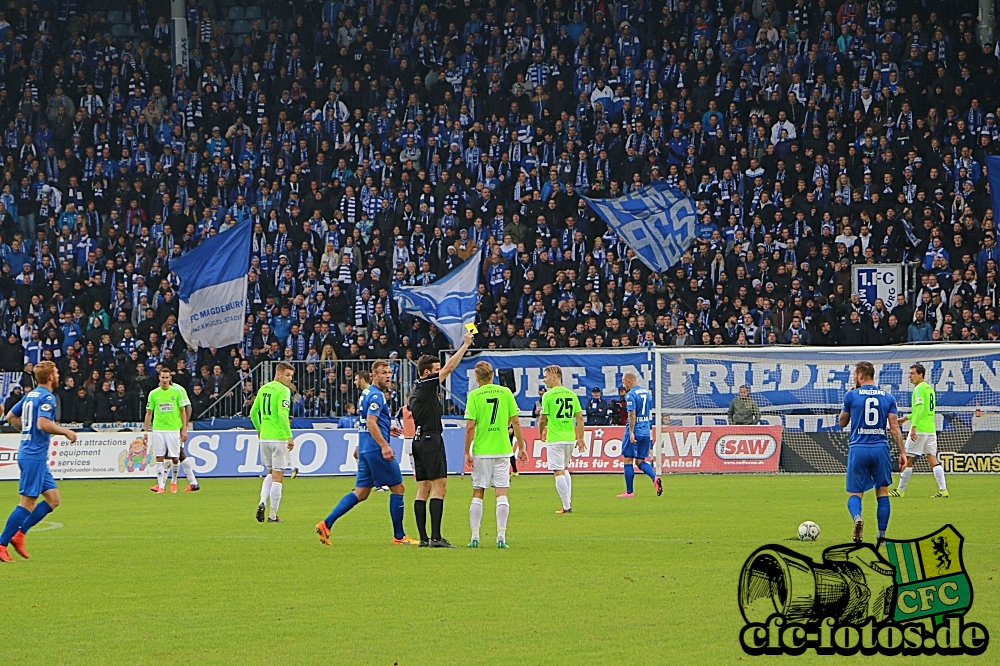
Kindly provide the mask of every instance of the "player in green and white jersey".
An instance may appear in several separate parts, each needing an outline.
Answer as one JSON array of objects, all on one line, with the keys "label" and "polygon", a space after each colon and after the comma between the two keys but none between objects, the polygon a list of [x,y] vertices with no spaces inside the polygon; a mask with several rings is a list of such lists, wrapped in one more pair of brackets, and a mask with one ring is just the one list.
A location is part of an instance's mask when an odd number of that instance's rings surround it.
[{"label": "player in green and white jersey", "polygon": [[161,366],[158,372],[159,386],[149,393],[144,421],[144,431],[149,433],[147,437],[147,444],[156,461],[157,485],[150,489],[159,494],[164,494],[167,475],[164,462],[168,457],[172,464],[171,493],[177,493],[177,473],[182,445],[187,438],[187,427],[190,417],[191,403],[185,390],[182,386],[172,383],[172,372],[167,366]]},{"label": "player in green and white jersey", "polygon": [[258,433],[261,461],[268,471],[263,481],[256,516],[257,522],[264,522],[266,503],[271,502],[267,522],[283,522],[277,515],[282,495],[284,469],[289,466],[289,454],[295,447],[290,425],[291,388],[294,369],[290,363],[281,362],[275,367],[274,380],[260,387],[250,410],[250,419]]},{"label": "player in green and white jersey", "polygon": [[543,396],[541,411],[538,421],[539,434],[547,447],[548,469],[554,473],[556,489],[562,502],[562,509],[556,512],[562,514],[572,512],[571,503],[572,483],[569,469],[574,443],[579,451],[585,451],[583,413],[577,395],[562,384],[562,368],[556,364],[544,368],[544,380],[547,390]]},{"label": "player in green and white jersey", "polygon": [[508,490],[510,483],[510,464],[511,443],[508,433],[508,424],[513,427],[518,449],[518,459],[523,463],[527,461],[527,454],[522,430],[518,418],[519,410],[515,399],[510,389],[493,383],[493,366],[485,361],[479,361],[475,367],[475,374],[479,387],[469,394],[466,408],[465,461],[466,469],[472,470],[473,497],[470,509],[470,522],[472,537],[468,547],[477,548],[479,544],[485,489],[491,486],[496,490],[497,548],[507,549],[506,530],[509,513]]},{"label": "player in green and white jersey", "polygon": [[889,491],[890,497],[901,498],[905,496],[905,489],[912,475],[914,459],[922,454],[927,459],[939,489],[932,498],[949,498],[943,467],[937,458],[936,413],[936,394],[934,388],[925,379],[926,370],[922,364],[913,364],[909,370],[909,378],[914,387],[911,396],[911,414],[900,419],[900,424],[908,420],[911,424],[905,447],[908,463],[906,469],[901,471],[898,487]]}]

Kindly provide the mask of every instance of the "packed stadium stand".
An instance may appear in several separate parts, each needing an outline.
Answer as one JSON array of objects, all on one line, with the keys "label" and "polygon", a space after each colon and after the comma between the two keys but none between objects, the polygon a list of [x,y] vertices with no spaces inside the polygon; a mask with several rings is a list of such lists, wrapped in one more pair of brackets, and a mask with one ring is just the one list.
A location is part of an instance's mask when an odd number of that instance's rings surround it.
[{"label": "packed stadium stand", "polygon": [[[299,360],[297,414],[341,418],[355,398],[352,373],[375,358],[410,359],[448,349],[448,339],[423,320],[401,312],[392,292],[402,285],[428,285],[468,260],[481,263],[477,348],[545,348],[713,345],[865,345],[998,339],[998,247],[984,158],[1000,151],[1000,77],[995,43],[980,43],[977,2],[649,0],[635,2],[456,0],[185,2],[181,17],[164,1],[11,0],[0,11],[0,124],[3,134],[0,186],[0,369],[30,387],[32,364],[51,358],[62,367],[61,418],[68,421],[136,421],[161,363],[189,390],[198,416],[246,414],[266,361]],[[191,349],[177,331],[178,283],[170,261],[248,218],[255,222],[244,340],[228,349]],[[679,264],[664,273],[652,272],[581,197],[613,199],[662,178],[694,199],[698,216],[697,237]],[[852,294],[851,267],[856,264],[903,263],[915,278],[896,303],[867,302]]]}]

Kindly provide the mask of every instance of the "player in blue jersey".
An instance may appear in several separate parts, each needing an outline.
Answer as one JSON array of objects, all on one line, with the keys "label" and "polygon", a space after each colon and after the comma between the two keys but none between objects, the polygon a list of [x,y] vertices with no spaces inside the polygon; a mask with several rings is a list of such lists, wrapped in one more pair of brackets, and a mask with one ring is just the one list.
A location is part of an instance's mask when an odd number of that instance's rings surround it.
[{"label": "player in blue jersey", "polygon": [[903,439],[898,425],[897,406],[893,396],[877,386],[874,379],[874,366],[868,362],[858,362],[854,370],[855,388],[846,394],[843,409],[839,416],[839,423],[842,428],[850,427],[846,487],[848,495],[847,507],[854,523],[853,539],[856,544],[863,541],[862,499],[865,492],[874,488],[877,500],[878,539],[876,547],[880,547],[884,541],[890,514],[889,488],[892,474],[892,455],[889,443],[890,436],[900,452],[899,461],[900,471],[906,467],[906,456],[903,452]]},{"label": "player in blue jersey", "polygon": [[[25,534],[60,504],[60,495],[48,466],[50,435],[60,435],[72,442],[76,442],[76,433],[58,425],[55,420],[56,400],[53,392],[58,385],[59,378],[57,366],[52,361],[42,361],[33,369],[38,386],[22,398],[6,415],[6,420],[21,431],[21,440],[18,455],[20,474],[19,492],[20,496],[19,504],[10,515],[0,536],[0,562],[13,562],[8,550],[8,545],[12,545],[20,556],[27,559],[29,555],[24,544]],[[40,495],[44,498],[41,502],[36,501]]]},{"label": "player in blue jersey", "polygon": [[388,387],[391,377],[391,369],[387,360],[377,360],[371,366],[372,383],[363,391],[358,404],[358,412],[361,417],[359,444],[357,452],[358,466],[355,488],[342,498],[326,519],[316,524],[316,531],[324,545],[331,545],[330,530],[335,522],[360,502],[366,500],[374,487],[388,486],[390,491],[389,506],[393,525],[394,537],[393,543],[400,545],[417,545],[419,542],[407,536],[403,528],[404,506],[404,488],[400,467],[389,444],[390,435],[400,437],[403,433],[401,428],[391,426],[391,418],[384,392]]},{"label": "player in blue jersey", "polygon": [[623,385],[626,389],[625,406],[627,413],[626,429],[622,441],[622,451],[626,489],[626,493],[618,494],[618,498],[634,498],[634,465],[651,478],[658,497],[663,493],[662,479],[657,476],[653,467],[648,460],[651,448],[652,405],[653,401],[651,393],[638,385],[635,373],[628,372],[623,375]]}]

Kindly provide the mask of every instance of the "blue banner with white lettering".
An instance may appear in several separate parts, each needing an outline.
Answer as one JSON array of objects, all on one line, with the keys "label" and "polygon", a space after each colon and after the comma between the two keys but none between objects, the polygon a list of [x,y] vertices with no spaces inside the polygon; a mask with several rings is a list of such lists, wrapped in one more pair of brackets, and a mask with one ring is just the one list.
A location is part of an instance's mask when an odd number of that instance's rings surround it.
[{"label": "blue banner with white lettering", "polygon": [[[211,432],[197,431],[190,434],[186,444],[187,454],[196,460],[195,473],[206,476],[260,476],[266,473],[260,462],[259,444],[256,433],[244,431],[221,431]],[[359,430],[329,430],[293,431],[296,446],[290,455],[290,464],[301,475],[354,475],[357,471],[357,460],[353,457],[358,444]],[[464,428],[445,428],[444,439],[450,475],[461,473],[464,460]],[[404,451],[403,439],[394,437],[389,439],[404,476],[413,472],[409,450]]]},{"label": "blue banner with white lettering", "polygon": [[735,351],[731,348],[694,348],[665,350],[660,366],[661,406],[672,413],[726,408],[744,383],[762,409],[840,411],[846,391],[854,386],[853,371],[857,361],[870,361],[875,367],[877,384],[893,394],[899,406],[908,409],[913,386],[909,380],[909,367],[916,363],[922,364],[927,371],[926,380],[936,389],[938,409],[969,412],[978,407],[996,408],[1000,403],[1000,345],[974,344],[956,345],[905,345],[879,348],[757,347]]},{"label": "blue banner with white lettering", "polygon": [[559,365],[563,372],[563,384],[583,398],[589,396],[592,388],[599,387],[606,399],[616,399],[623,374],[630,371],[636,373],[640,385],[653,390],[654,353],[647,350],[616,350],[613,354],[605,350],[580,349],[570,353],[566,352],[552,353],[542,351],[537,353],[524,350],[516,352],[485,352],[464,358],[456,370],[448,379],[450,391],[463,409],[465,398],[471,390],[478,386],[474,373],[474,365],[481,360],[489,361],[495,369],[513,369],[516,387],[515,396],[521,411],[531,411],[539,396],[539,388],[544,386],[543,369],[549,365]]},{"label": "blue banner with white lettering", "polygon": [[590,206],[625,242],[650,269],[664,272],[677,263],[696,237],[697,218],[693,199],[667,184],[665,180],[658,180],[639,190],[611,200],[592,199],[582,196]]},{"label": "blue banner with white lettering", "polygon": [[523,411],[530,411],[539,397],[544,367],[554,364],[562,367],[564,384],[585,398],[596,385],[605,399],[615,399],[624,372],[635,372],[640,384],[655,393],[658,373],[660,394],[656,405],[670,416],[724,412],[743,384],[749,386],[753,396],[763,410],[786,412],[808,410],[827,413],[840,412],[845,392],[853,386],[853,365],[862,360],[874,363],[877,383],[894,395],[900,407],[908,409],[912,387],[908,374],[910,365],[921,362],[927,370],[927,380],[936,388],[938,408],[970,413],[980,406],[995,411],[1000,404],[1000,345],[976,343],[940,345],[903,345],[877,348],[771,347],[691,347],[623,350],[577,350],[572,353],[522,350],[478,353],[463,359],[449,379],[449,390],[462,407],[469,391],[477,386],[473,368],[478,360],[487,360],[496,368],[513,368],[518,404]]},{"label": "blue banner with white lettering", "polygon": [[[50,468],[56,479],[89,478],[149,478],[155,476],[155,462],[147,438],[140,432],[109,432],[78,433],[77,441],[71,442],[59,436],[54,437],[50,446]],[[261,462],[258,437],[254,431],[232,430],[228,431],[191,431],[184,446],[188,456],[194,463],[194,472],[200,477],[263,476],[266,472]],[[325,430],[293,430],[295,446],[291,452],[289,468],[301,475],[354,475],[357,471],[357,461],[354,456],[359,440],[359,431],[355,429]],[[446,427],[443,434],[449,474],[461,474],[464,462],[464,427]],[[1,434],[0,439],[0,480],[17,479],[19,472],[17,461],[19,434]],[[404,475],[410,475],[413,471],[408,441],[393,437],[390,442]]]}]

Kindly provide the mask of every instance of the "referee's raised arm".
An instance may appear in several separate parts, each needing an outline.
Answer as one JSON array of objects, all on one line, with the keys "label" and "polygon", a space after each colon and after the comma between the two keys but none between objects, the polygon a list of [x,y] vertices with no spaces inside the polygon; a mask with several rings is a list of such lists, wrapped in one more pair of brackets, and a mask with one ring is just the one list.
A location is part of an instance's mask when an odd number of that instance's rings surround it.
[{"label": "referee's raised arm", "polygon": [[442,367],[438,373],[438,378],[441,383],[457,368],[466,353],[473,343],[474,336],[471,332],[466,331],[463,337],[463,343],[448,360],[446,364]]}]

